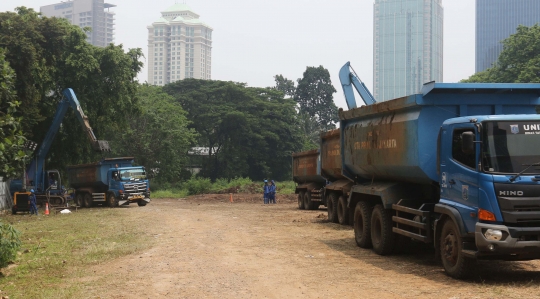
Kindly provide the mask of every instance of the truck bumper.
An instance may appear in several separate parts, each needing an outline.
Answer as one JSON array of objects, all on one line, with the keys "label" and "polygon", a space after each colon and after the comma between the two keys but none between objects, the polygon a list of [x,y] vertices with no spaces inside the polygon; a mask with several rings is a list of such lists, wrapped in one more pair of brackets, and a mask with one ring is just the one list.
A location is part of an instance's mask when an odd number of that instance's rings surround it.
[{"label": "truck bumper", "polygon": [[[477,253],[477,258],[511,260],[525,260],[540,259],[540,227],[510,227],[505,225],[477,223],[475,229],[475,241],[478,252]],[[489,239],[485,234],[488,229],[502,232],[502,237],[498,240]]]},{"label": "truck bumper", "polygon": [[136,203],[142,200],[148,203],[151,201],[151,200],[148,193],[146,196],[145,194],[125,194],[121,196],[119,200],[119,205],[127,205],[131,203]]}]

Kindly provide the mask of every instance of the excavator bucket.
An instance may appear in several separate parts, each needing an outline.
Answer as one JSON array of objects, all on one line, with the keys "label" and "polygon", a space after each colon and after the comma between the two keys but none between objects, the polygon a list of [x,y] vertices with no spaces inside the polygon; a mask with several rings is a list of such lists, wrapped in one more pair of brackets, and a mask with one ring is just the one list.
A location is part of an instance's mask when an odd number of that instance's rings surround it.
[{"label": "excavator bucket", "polygon": [[109,142],[104,140],[97,140],[95,144],[94,145],[94,150],[97,152],[111,152],[111,149],[109,145]]}]

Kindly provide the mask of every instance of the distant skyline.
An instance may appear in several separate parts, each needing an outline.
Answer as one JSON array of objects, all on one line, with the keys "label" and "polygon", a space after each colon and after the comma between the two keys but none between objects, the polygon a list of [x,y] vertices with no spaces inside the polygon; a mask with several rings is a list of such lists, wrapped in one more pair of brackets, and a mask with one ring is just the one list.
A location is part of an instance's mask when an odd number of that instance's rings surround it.
[{"label": "distant skyline", "polygon": [[[276,0],[272,1],[250,0],[185,0],[187,4],[214,28],[212,56],[212,79],[247,83],[248,86],[261,87],[275,86],[273,75],[281,74],[294,81],[301,77],[307,66],[322,66],[328,69],[337,92],[334,96],[337,107],[347,108],[338,77],[338,70],[349,60],[362,81],[373,92],[373,1],[329,0]],[[475,0],[443,0],[445,16],[444,23],[444,82],[457,82],[474,74],[475,64]],[[147,28],[164,9],[174,4],[174,0],[109,0],[105,1],[118,6],[110,10],[115,12],[115,43],[123,44],[125,48],[141,48],[148,58],[148,39]],[[39,7],[58,2],[46,0],[18,0],[14,1],[0,1],[0,11],[14,11],[15,6],[25,6],[39,11]],[[147,61],[143,60],[145,67],[138,75],[139,82],[147,81]]]},{"label": "distant skyline", "polygon": [[374,16],[374,86],[373,96],[380,101],[385,101],[420,92],[424,83],[434,81],[443,83],[443,32],[444,10],[441,5],[441,0],[410,0],[406,1],[398,0],[376,0]]}]

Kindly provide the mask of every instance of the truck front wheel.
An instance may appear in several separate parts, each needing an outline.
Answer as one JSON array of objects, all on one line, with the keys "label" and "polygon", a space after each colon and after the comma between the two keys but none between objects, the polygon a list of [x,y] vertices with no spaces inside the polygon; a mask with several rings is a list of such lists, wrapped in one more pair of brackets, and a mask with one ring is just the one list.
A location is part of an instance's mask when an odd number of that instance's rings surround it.
[{"label": "truck front wheel", "polygon": [[143,200],[140,200],[137,202],[138,206],[146,206],[147,202]]},{"label": "truck front wheel", "polygon": [[91,194],[87,193],[85,193],[83,199],[84,207],[86,207],[88,208],[92,206],[93,202],[93,200]]},{"label": "truck front wheel", "polygon": [[394,247],[394,235],[392,231],[392,210],[387,210],[380,204],[375,206],[372,213],[371,222],[371,237],[373,248],[376,254],[383,255],[388,255],[393,251]]},{"label": "truck front wheel", "polygon": [[343,195],[339,197],[337,207],[338,220],[341,225],[345,225],[348,224],[349,220],[349,215],[347,207],[347,201]]},{"label": "truck front wheel", "polygon": [[108,194],[107,200],[109,207],[117,207],[118,205],[118,201],[115,195],[112,192]]},{"label": "truck front wheel", "polygon": [[466,258],[462,252],[462,247],[463,241],[456,226],[453,221],[448,219],[444,223],[441,232],[439,250],[444,269],[449,276],[458,279],[462,279],[467,277],[472,274],[476,260],[467,257]]},{"label": "truck front wheel", "polygon": [[357,245],[362,248],[371,248],[372,244],[371,239],[371,213],[372,215],[371,207],[368,203],[364,201],[357,202],[354,212],[354,228],[355,240]]},{"label": "truck front wheel", "polygon": [[338,197],[336,193],[332,192],[331,192],[328,197],[327,201],[328,221],[334,223],[338,223],[337,206]]},{"label": "truck front wheel", "polygon": [[74,202],[76,206],[81,207],[83,206],[83,194],[81,193],[77,193],[74,199]]},{"label": "truck front wheel", "polygon": [[304,205],[304,191],[300,191],[298,194],[298,207],[301,211],[302,210],[305,208]]}]

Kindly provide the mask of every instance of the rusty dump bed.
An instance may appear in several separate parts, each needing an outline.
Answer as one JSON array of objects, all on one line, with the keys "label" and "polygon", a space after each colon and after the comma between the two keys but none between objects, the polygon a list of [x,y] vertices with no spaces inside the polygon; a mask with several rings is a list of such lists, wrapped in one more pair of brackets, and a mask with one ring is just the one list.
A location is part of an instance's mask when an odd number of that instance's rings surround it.
[{"label": "rusty dump bed", "polygon": [[293,164],[293,181],[300,184],[305,183],[315,182],[324,183],[325,179],[321,176],[321,172],[319,154],[319,150],[311,150],[292,154]]},{"label": "rusty dump bed", "polygon": [[336,129],[321,134],[321,172],[322,176],[326,178],[330,181],[334,181],[336,180],[343,179],[342,172],[342,165],[340,147],[340,129]]},{"label": "rusty dump bed", "polygon": [[393,180],[428,184],[439,181],[437,173],[437,143],[440,127],[445,120],[462,116],[514,114],[536,114],[535,108],[539,103],[540,90],[538,84],[471,84],[427,83],[419,94],[340,112],[341,150],[344,175],[351,180],[366,179]]},{"label": "rusty dump bed", "polygon": [[131,167],[134,161],[134,157],[122,157],[120,158],[106,158],[98,162],[87,164],[68,166],[67,171],[68,179],[71,187],[76,189],[81,188],[94,188],[98,190],[104,189],[105,191],[108,186],[107,173],[110,168],[123,167]]}]

